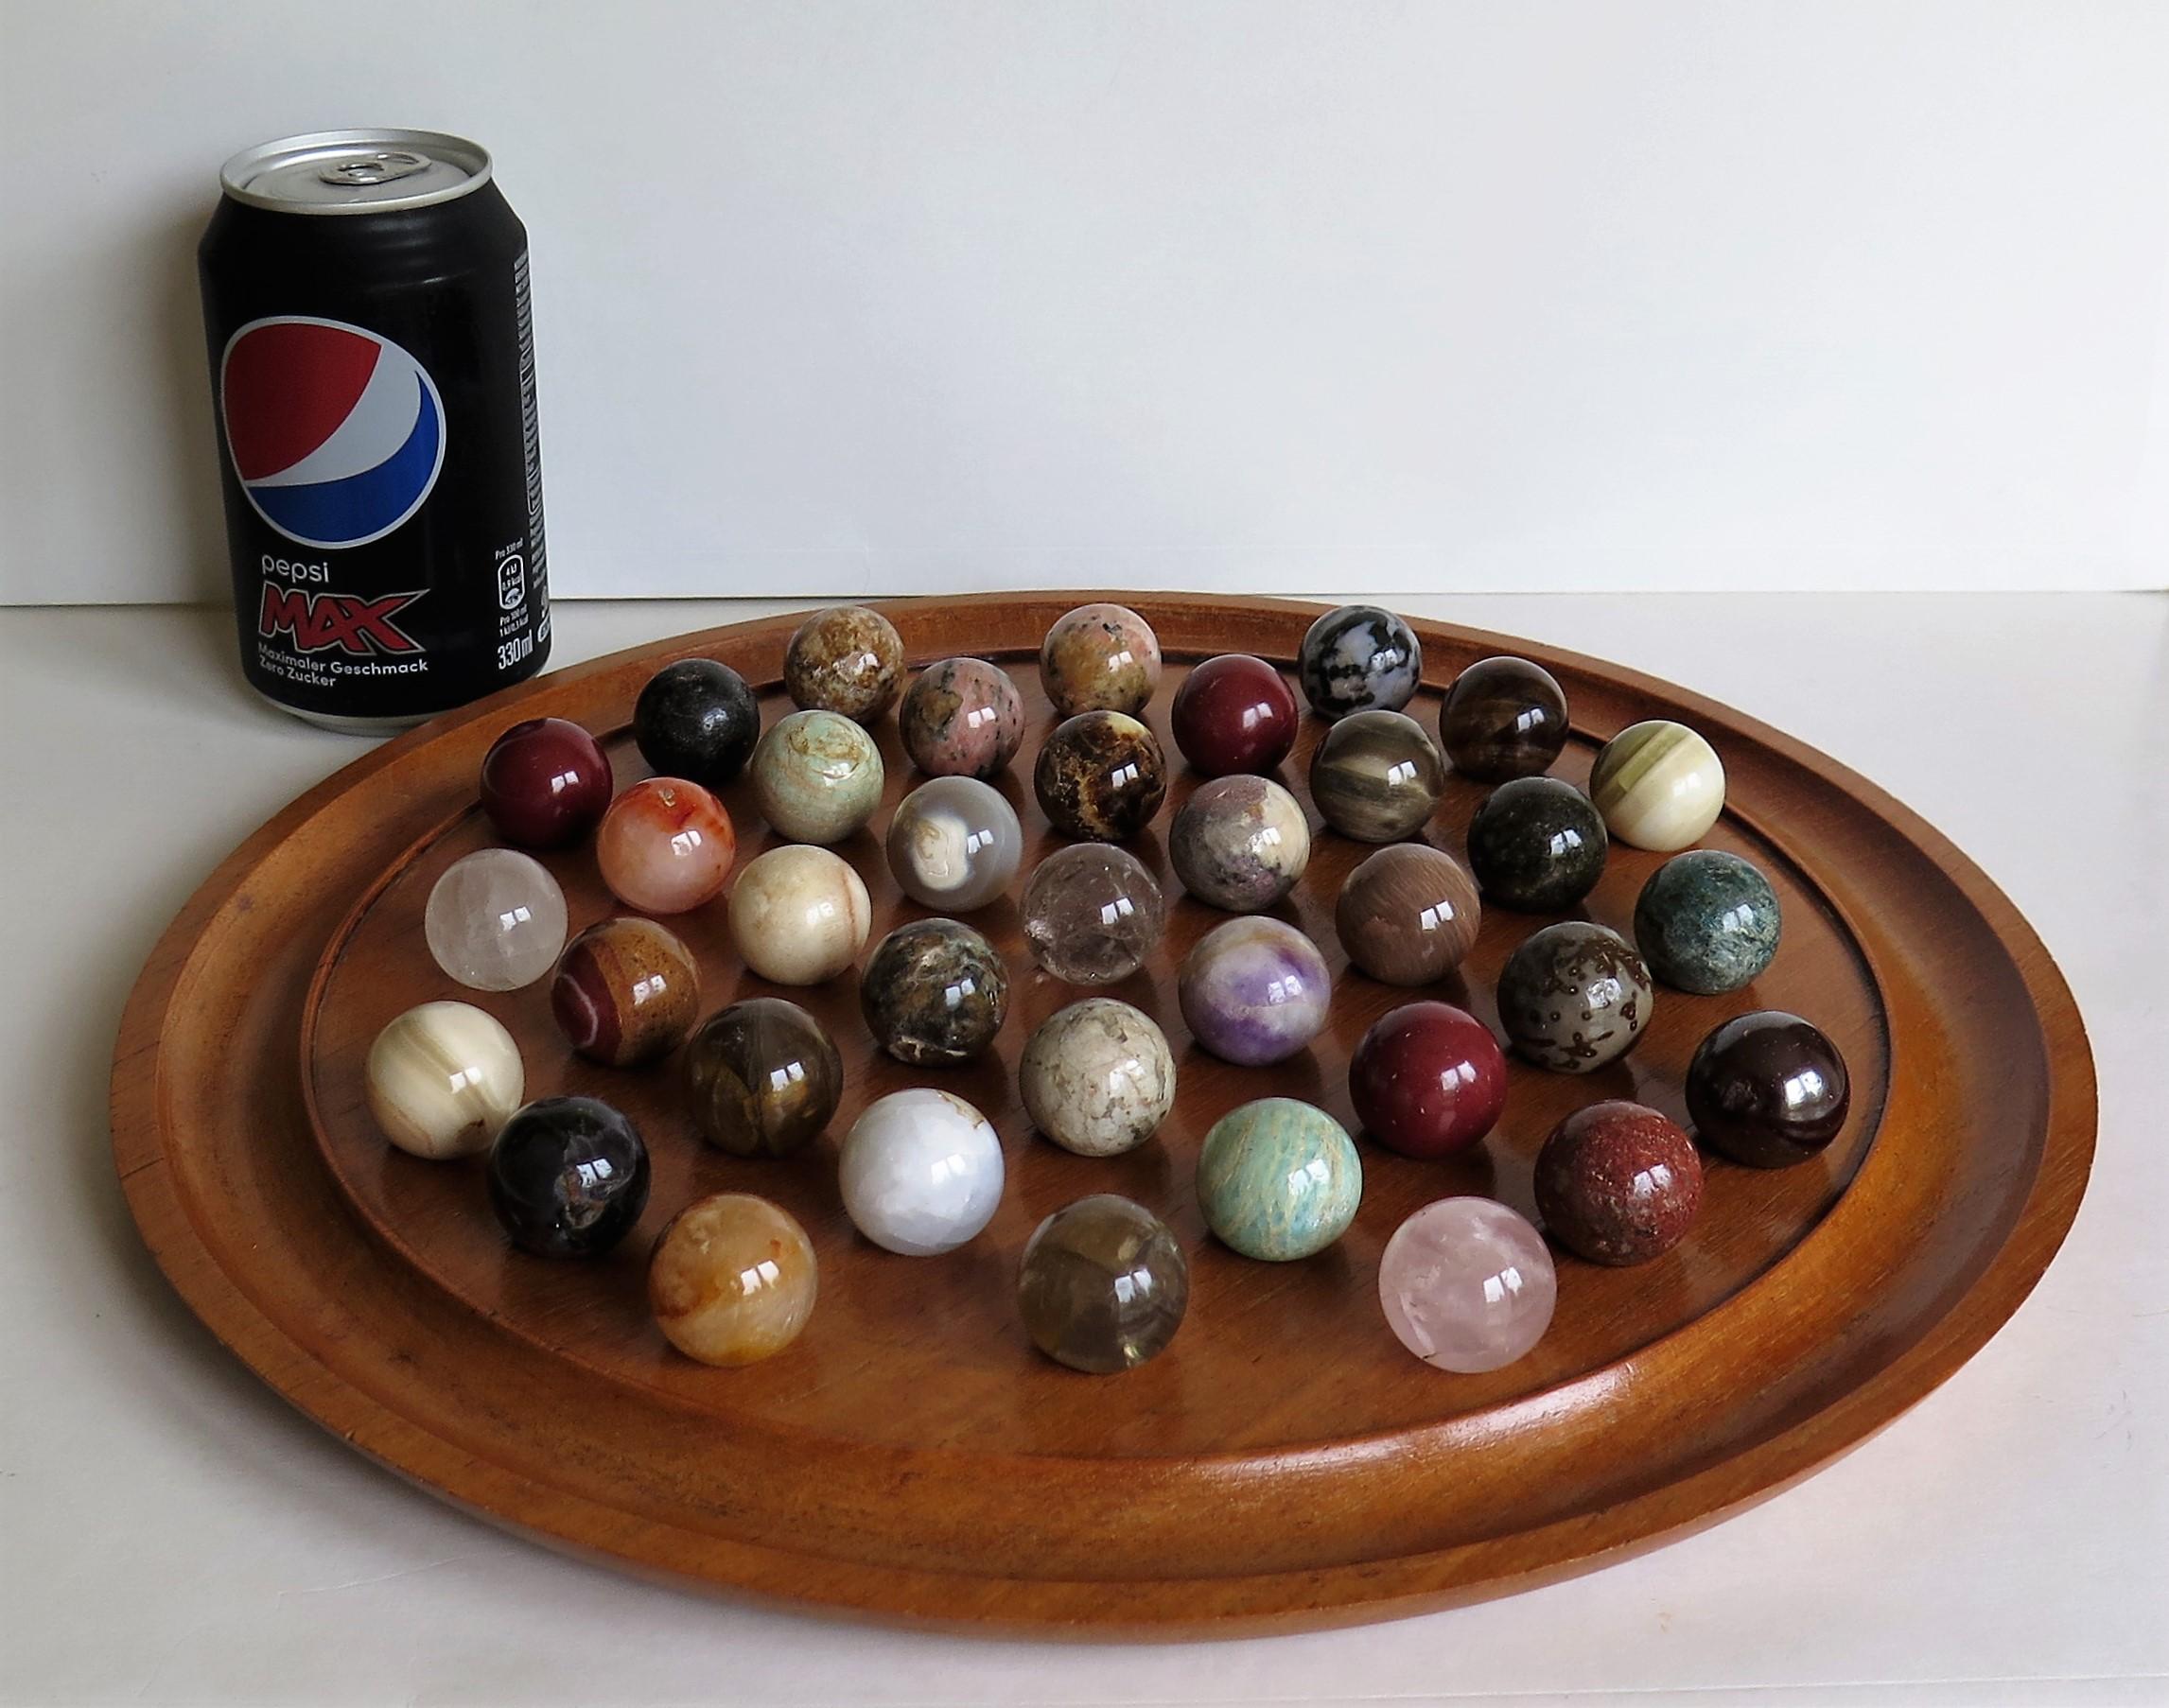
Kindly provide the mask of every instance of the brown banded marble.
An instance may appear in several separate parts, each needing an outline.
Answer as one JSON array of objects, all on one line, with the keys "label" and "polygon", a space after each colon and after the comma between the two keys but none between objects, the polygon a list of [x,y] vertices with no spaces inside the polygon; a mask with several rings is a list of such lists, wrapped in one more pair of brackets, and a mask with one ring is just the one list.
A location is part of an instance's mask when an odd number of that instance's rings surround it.
[{"label": "brown banded marble", "polygon": [[1542,667],[1520,657],[1502,655],[1480,660],[1461,671],[1446,693],[1441,711],[1442,746],[1454,770],[1481,781],[1497,782],[1548,772],[1562,752],[1569,731],[1566,696],[1557,680]]},{"label": "brown banded marble", "polygon": [[606,919],[583,931],[567,948],[556,967],[550,995],[553,1016],[567,1039],[577,1053],[608,1066],[629,1067],[665,1055],[684,1039],[700,1014],[700,983],[697,963],[682,940],[651,919],[621,916]]},{"label": "brown banded marble", "polygon": [[1400,840],[1421,828],[1435,809],[1445,788],[1445,766],[1433,741],[1415,720],[1397,710],[1370,709],[1352,712],[1334,723],[1313,751],[1309,777],[1312,800],[1332,828],[1356,840],[1382,843]]},{"label": "brown banded marble", "polygon": [[823,1131],[841,1100],[844,1079],[841,1053],[816,1019],[798,1004],[780,998],[758,997],[732,1002],[702,1023],[687,1045],[682,1067],[687,1103],[704,1137],[719,1149],[742,1157],[778,1157],[800,1150]]},{"label": "brown banded marble", "polygon": [[1345,880],[1336,905],[1336,927],[1344,950],[1355,967],[1384,983],[1410,987],[1443,978],[1461,963],[1475,943],[1482,918],[1477,887],[1467,871],[1450,854],[1424,843],[1401,843],[1383,847],[1367,857]]}]

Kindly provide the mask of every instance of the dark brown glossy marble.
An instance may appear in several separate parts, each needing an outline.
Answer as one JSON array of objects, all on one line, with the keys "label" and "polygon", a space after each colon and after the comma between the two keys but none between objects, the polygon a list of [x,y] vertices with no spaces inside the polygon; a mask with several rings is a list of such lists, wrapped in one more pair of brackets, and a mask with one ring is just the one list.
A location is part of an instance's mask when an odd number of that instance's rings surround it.
[{"label": "dark brown glossy marble", "polygon": [[1714,1029],[1700,1044],[1687,1071],[1686,1099],[1698,1140],[1733,1161],[1762,1168],[1781,1168],[1810,1159],[1830,1144],[1844,1126],[1849,1105],[1849,1074],[1840,1052],[1819,1029],[1798,1016],[1773,1009],[1738,1016]]},{"label": "dark brown glossy marble", "polygon": [[1533,1178],[1535,1200],[1548,1235],[1589,1262],[1618,1267],[1648,1262],[1674,1246],[1693,1223],[1703,1197],[1703,1170],[1695,1146],[1685,1132],[1656,1110],[1626,1101],[1606,1101],[1572,1112],[1554,1127],[1539,1154]]},{"label": "dark brown glossy marble", "polygon": [[1373,978],[1394,985],[1418,985],[1443,978],[1460,965],[1475,943],[1480,925],[1480,906],[1475,880],[1453,856],[1426,844],[1404,843],[1381,848],[1365,859],[1345,880],[1337,902],[1335,926],[1352,964]]},{"label": "dark brown glossy marble", "polygon": [[778,1157],[797,1151],[817,1136],[832,1117],[842,1095],[844,1070],[838,1047],[814,1017],[796,1003],[778,998],[758,997],[730,1003],[702,1024],[687,1046],[683,1069],[687,1102],[705,1138],[718,1148],[742,1157]]},{"label": "dark brown glossy marble", "polygon": [[1034,766],[1034,790],[1041,808],[1057,831],[1075,838],[1112,842],[1126,841],[1150,822],[1166,797],[1167,780],[1164,754],[1148,726],[1124,712],[1093,709],[1067,719],[1047,739]]},{"label": "dark brown glossy marble", "polygon": [[875,1039],[890,1055],[911,1065],[953,1065],[975,1059],[988,1048],[1006,1016],[1010,982],[1003,959],[979,932],[953,920],[935,918],[911,922],[888,933],[869,955],[860,984],[861,1010]]},{"label": "dark brown glossy marble", "polygon": [[1566,700],[1558,681],[1540,666],[1520,657],[1499,655],[1479,661],[1461,671],[1446,694],[1441,712],[1442,746],[1455,770],[1479,780],[1496,782],[1546,773],[1562,752],[1568,733]]}]

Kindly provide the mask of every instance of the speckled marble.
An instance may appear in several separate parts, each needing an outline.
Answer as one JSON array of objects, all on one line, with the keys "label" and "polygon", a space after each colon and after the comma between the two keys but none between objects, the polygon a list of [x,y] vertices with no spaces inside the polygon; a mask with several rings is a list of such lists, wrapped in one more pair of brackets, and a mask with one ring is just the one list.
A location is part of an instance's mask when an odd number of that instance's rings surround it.
[{"label": "speckled marble", "polygon": [[1041,809],[1058,832],[1075,838],[1119,843],[1136,834],[1156,815],[1167,793],[1164,753],[1148,726],[1124,712],[1101,709],[1068,717],[1044,741],[1034,767],[1034,789]]},{"label": "speckled marble", "polygon": [[737,671],[710,658],[681,659],[658,671],[643,688],[636,703],[633,726],[638,748],[657,776],[680,776],[712,789],[727,784],[741,773],[761,734],[761,713],[752,690]]},{"label": "speckled marble", "polygon": [[1661,1256],[1684,1237],[1695,1219],[1703,1196],[1703,1171],[1699,1156],[1687,1133],[1658,1111],[1628,1101],[1604,1101],[1572,1112],[1555,1125],[1539,1153],[1534,1171],[1534,1196],[1545,1229],[1553,1240],[1588,1262],[1614,1266],[1638,1264]]},{"label": "speckled marble", "polygon": [[1501,1203],[1473,1196],[1440,1199],[1412,1213],[1392,1235],[1380,1257],[1378,1282],[1381,1306],[1391,1332],[1410,1353],[1440,1369],[1461,1374],[1484,1373],[1514,1363],[1533,1349],[1550,1324],[1558,1298],[1556,1268],[1543,1239],[1528,1220]]},{"label": "speckled marble", "polygon": [[1281,785],[1254,775],[1230,775],[1205,782],[1194,791],[1173,820],[1168,842],[1170,861],[1186,892],[1208,905],[1238,914],[1268,909],[1288,895],[1308,865],[1312,838],[1300,803]]},{"label": "speckled marble", "polygon": [[1163,665],[1160,644],[1150,625],[1134,610],[1112,602],[1079,606],[1056,620],[1043,639],[1041,655],[1041,685],[1058,714],[1067,717],[1094,709],[1134,714],[1146,705],[1159,685]]},{"label": "speckled marble", "polygon": [[1760,871],[1745,859],[1723,850],[1695,849],[1668,860],[1645,883],[1634,913],[1634,940],[1653,974],[1661,982],[1697,995],[1723,994],[1745,986],[1766,969],[1777,951],[1782,916],[1775,894]]},{"label": "speckled marble", "polygon": [[844,840],[864,827],[880,805],[885,778],[883,762],[873,740],[858,723],[832,710],[799,710],[781,719],[761,737],[750,760],[749,773],[758,810],[778,837],[794,842],[824,845]]},{"label": "speckled marble", "polygon": [[1690,846],[1709,830],[1723,810],[1726,778],[1721,759],[1705,739],[1687,725],[1655,719],[1632,725],[1604,745],[1593,766],[1588,791],[1613,837],[1634,847],[1668,852]]},{"label": "speckled marble", "polygon": [[1029,951],[1043,971],[1069,983],[1089,985],[1111,984],[1134,973],[1163,934],[1167,909],[1160,884],[1146,866],[1126,850],[1104,844],[1083,843],[1058,849],[1040,860],[1024,885],[1021,906],[1023,930]]},{"label": "speckled marble", "polygon": [[446,975],[468,988],[500,993],[524,987],[551,971],[565,945],[568,920],[563,891],[549,871],[530,856],[508,849],[487,847],[455,861],[433,884],[425,908],[425,940],[434,961]]},{"label": "speckled marble", "polygon": [[1697,1048],[1685,1078],[1687,1106],[1698,1141],[1729,1159],[1751,1167],[1778,1168],[1809,1161],[1826,1150],[1843,1129],[1849,1107],[1849,1072],[1838,1048],[1819,1028],[1798,1016],[1775,1009],[1737,1016],[1715,1028]]},{"label": "speckled marble", "polygon": [[875,1042],[898,1060],[916,1066],[955,1065],[975,1059],[988,1049],[1006,1017],[1010,983],[1003,958],[980,932],[953,919],[928,919],[910,922],[889,932],[868,957],[860,981],[861,1010]]},{"label": "speckled marble", "polygon": [[895,702],[902,683],[903,656],[901,639],[892,624],[878,613],[862,606],[835,606],[813,614],[795,632],[786,651],[783,676],[786,690],[798,707],[833,712],[863,723],[876,719]]},{"label": "speckled marble", "polygon": [[687,1104],[705,1139],[721,1150],[742,1157],[779,1157],[798,1151],[823,1131],[838,1107],[845,1080],[840,1052],[819,1020],[796,1003],[779,998],[754,997],[729,1003],[702,1023],[686,1045],[682,1072]]},{"label": "speckled marble", "polygon": [[1141,1365],[1165,1350],[1182,1322],[1190,1291],[1186,1258],[1171,1230],[1146,1208],[1115,1194],[1094,1194],[1048,1215],[1026,1243],[1020,1269],[1018,1306],[1027,1333],[1041,1351],[1068,1368],[1089,1374],[1113,1374]]},{"label": "speckled marble", "polygon": [[1533,776],[1504,783],[1486,797],[1471,819],[1466,842],[1470,866],[1486,900],[1523,912],[1559,912],[1574,907],[1597,886],[1607,863],[1610,841],[1601,817],[1588,798],[1563,779]]},{"label": "speckled marble", "polygon": [[733,945],[750,970],[775,984],[806,986],[825,982],[848,968],[868,939],[872,916],[870,898],[863,881],[849,864],[826,848],[796,844],[773,848],[748,863],[729,894],[727,925]]},{"label": "speckled marble", "polygon": [[1000,793],[984,782],[966,776],[938,776],[921,785],[898,804],[884,841],[890,871],[905,893],[925,907],[948,913],[965,913],[986,906],[1005,894],[1021,867],[1024,839],[1016,812]]},{"label": "speckled marble", "polygon": [[912,763],[930,776],[961,776],[988,781],[1007,768],[1021,746],[1026,723],[1020,690],[1008,673],[993,664],[974,657],[953,657],[936,662],[920,671],[905,693],[898,714],[900,737]]},{"label": "speckled marble", "polygon": [[1444,696],[1440,718],[1442,747],[1456,771],[1481,781],[1498,782],[1547,772],[1562,752],[1569,731],[1566,695],[1555,678],[1540,666],[1516,656],[1501,655],[1478,661],[1462,671]]},{"label": "speckled marble", "polygon": [[1019,1089],[1025,1109],[1039,1131],[1062,1148],[1082,1157],[1108,1157],[1133,1150],[1151,1139],[1173,1107],[1177,1084],[1177,1067],[1163,1033],[1148,1016],[1130,1004],[1110,998],[1090,998],[1059,1009],[1039,1026],[1025,1047],[1018,1070]]},{"label": "speckled marble", "polygon": [[1357,710],[1337,721],[1313,750],[1308,780],[1313,802],[1333,829],[1362,842],[1386,843],[1412,835],[1427,822],[1444,791],[1447,770],[1435,743],[1415,720],[1396,710]]},{"label": "speckled marble", "polygon": [[1336,904],[1336,929],[1350,961],[1361,971],[1387,984],[1410,987],[1442,979],[1461,964],[1478,938],[1482,912],[1476,885],[1468,872],[1446,852],[1420,842],[1388,845],[1368,856],[1345,880]]},{"label": "speckled marble", "polygon": [[661,1333],[679,1351],[699,1362],[719,1367],[744,1366],[774,1356],[797,1338],[812,1317],[818,1293],[818,1266],[813,1244],[796,1219],[766,1199],[743,1194],[719,1194],[694,1201],[675,1215],[658,1236],[651,1256],[646,1282],[651,1311]]},{"label": "speckled marble", "polygon": [[364,1089],[370,1112],[392,1144],[411,1155],[433,1161],[474,1154],[486,1148],[524,1098],[525,1075],[521,1054],[510,1032],[489,1013],[465,1002],[439,1001],[410,1007],[385,1026],[373,1042],[366,1060]]},{"label": "speckled marble", "polygon": [[1560,1072],[1587,1072],[1615,1060],[1632,1047],[1647,1025],[1655,1002],[1647,969],[1631,945],[1617,932],[1594,923],[1573,920],[1548,926],[1531,934],[1513,953],[1500,976],[1496,997],[1501,1023],[1515,1050],[1537,1066]]},{"label": "speckled marble", "polygon": [[1242,1255],[1265,1261],[1290,1261],[1311,1256],[1336,1242],[1354,1222],[1362,1194],[1362,1166],[1354,1142],[1339,1123],[1316,1106],[1286,1097],[1270,1097],[1244,1104],[1218,1120],[1206,1135],[1197,1164],[1196,1190],[1200,1209],[1215,1236]]},{"label": "speckled marble", "polygon": [[1305,699],[1316,714],[1330,721],[1369,708],[1398,710],[1413,697],[1422,678],[1422,648],[1411,627],[1399,616],[1373,605],[1345,605],[1318,619],[1307,632],[1300,649],[1298,673]]},{"label": "speckled marble", "polygon": [[1227,921],[1199,938],[1183,960],[1178,981],[1178,1004],[1195,1041],[1215,1055],[1243,1067],[1277,1062],[1304,1048],[1325,1024],[1331,995],[1331,975],[1321,955],[1304,933],[1275,918],[1249,915]]}]

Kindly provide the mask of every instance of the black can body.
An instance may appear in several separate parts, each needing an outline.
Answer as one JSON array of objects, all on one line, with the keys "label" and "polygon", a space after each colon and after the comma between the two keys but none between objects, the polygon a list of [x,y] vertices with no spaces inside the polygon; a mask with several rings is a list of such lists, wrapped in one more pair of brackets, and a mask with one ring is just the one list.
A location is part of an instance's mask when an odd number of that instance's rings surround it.
[{"label": "black can body", "polygon": [[226,194],[198,251],[243,669],[254,688],[283,707],[333,727],[369,728],[412,723],[532,675],[548,657],[550,630],[525,228],[491,181],[429,205],[324,214],[256,206]]}]

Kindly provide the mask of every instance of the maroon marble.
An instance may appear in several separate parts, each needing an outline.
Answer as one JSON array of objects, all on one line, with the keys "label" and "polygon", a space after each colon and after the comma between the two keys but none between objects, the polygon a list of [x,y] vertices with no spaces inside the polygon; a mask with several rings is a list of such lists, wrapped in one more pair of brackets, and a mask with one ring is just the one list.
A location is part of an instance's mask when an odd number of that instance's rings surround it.
[{"label": "maroon marble", "polygon": [[1849,1076],[1842,1055],[1827,1037],[1808,1020],[1783,1011],[1764,1010],[1739,1016],[1715,1028],[1701,1043],[1689,1064],[1685,1087],[1688,1112],[1701,1142],[1734,1161],[1759,1168],[1785,1167],[1810,1159],[1828,1147],[1843,1128],[1849,1107]]},{"label": "maroon marble", "polygon": [[1422,1159],[1444,1157],[1478,1142],[1495,1127],[1503,1109],[1508,1087],[1507,1064],[1496,1039],[1479,1020],[1461,1008],[1440,1002],[1418,1002],[1394,1008],[1370,1026],[1350,1060],[1349,1081],[1352,1103],[1366,1131],[1376,1141],[1406,1156]]},{"label": "maroon marble", "polygon": [[1605,1101],[1575,1111],[1557,1124],[1538,1155],[1534,1176],[1535,1202],[1547,1231],[1555,1242],[1590,1262],[1617,1267],[1653,1260],[1677,1244],[1691,1226],[1703,1198],[1703,1172],[1699,1157],[1687,1133],[1657,1111],[1627,1101]]},{"label": "maroon marble", "polygon": [[1249,654],[1224,654],[1205,660],[1190,671],[1178,689],[1171,706],[1171,732],[1179,749],[1193,767],[1209,776],[1269,773],[1286,758],[1296,738],[1299,717],[1295,696],[1281,673],[1264,660]]},{"label": "maroon marble", "polygon": [[610,804],[615,787],[610,762],[594,738],[579,724],[554,717],[523,721],[505,730],[489,748],[480,771],[480,801],[503,840],[530,849],[564,846],[584,837],[598,824]]}]

